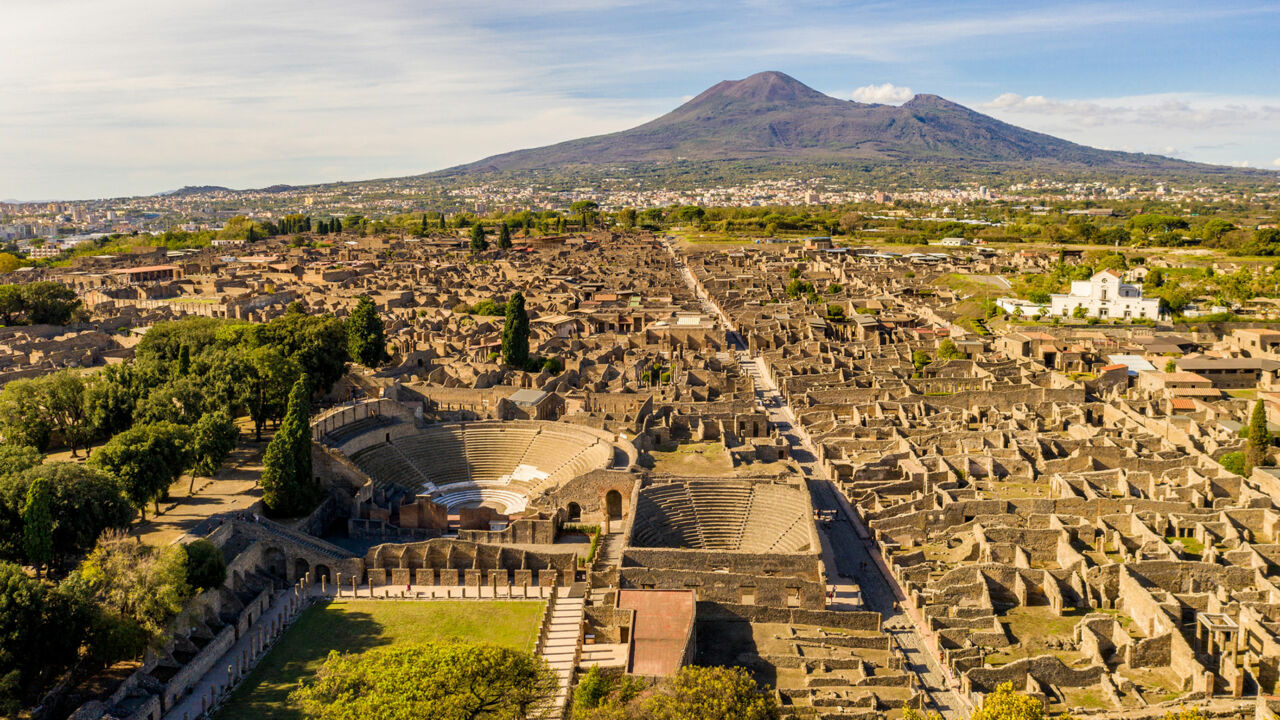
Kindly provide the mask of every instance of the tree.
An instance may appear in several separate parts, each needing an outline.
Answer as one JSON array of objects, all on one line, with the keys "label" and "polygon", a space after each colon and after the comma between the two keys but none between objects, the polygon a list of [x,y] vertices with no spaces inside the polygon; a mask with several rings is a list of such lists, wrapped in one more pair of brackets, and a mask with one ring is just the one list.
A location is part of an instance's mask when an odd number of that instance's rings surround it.
[{"label": "tree", "polygon": [[473,254],[478,254],[488,249],[488,244],[483,226],[478,222],[471,228],[470,239],[470,249]]},{"label": "tree", "polygon": [[52,427],[42,402],[42,392],[41,383],[36,379],[19,379],[6,384],[0,394],[0,433],[6,443],[32,447],[43,453],[48,449],[52,434]]},{"label": "tree", "polygon": [[1014,691],[1012,682],[1006,682],[999,685],[996,691],[987,695],[984,700],[983,707],[972,714],[970,720],[1044,720],[1044,707],[1040,700]]},{"label": "tree", "polygon": [[506,222],[502,222],[499,226],[497,245],[498,249],[510,249],[512,245],[510,229]]},{"label": "tree", "polygon": [[50,495],[47,480],[38,477],[28,486],[21,516],[23,531],[23,542],[27,562],[35,568],[39,578],[43,567],[51,563],[53,555],[53,541],[52,536],[54,523],[50,508]]},{"label": "tree", "polygon": [[1072,310],[1072,317],[1076,319],[1082,319],[1086,317],[1087,313],[1087,309],[1083,306],[1078,306]]},{"label": "tree", "polygon": [[35,464],[0,477],[0,557],[17,561],[26,558],[25,549],[20,543],[25,526],[25,511],[30,489],[38,483],[43,485],[47,494],[51,526],[50,567],[56,567],[62,559],[78,556],[90,550],[104,530],[126,527],[133,517],[134,512],[120,482],[115,478],[85,464],[68,462]]},{"label": "tree", "polygon": [[617,212],[617,221],[623,228],[629,230],[635,228],[637,221],[637,211],[633,208],[627,207]]},{"label": "tree", "polygon": [[136,363],[124,363],[117,365],[110,365],[86,378],[84,396],[85,412],[93,437],[108,437],[128,428],[132,425],[142,383],[139,373],[135,371]]},{"label": "tree", "polygon": [[912,352],[912,363],[917,372],[923,371],[921,370],[932,361],[930,357],[924,350],[916,350]]},{"label": "tree", "polygon": [[781,716],[774,694],[762,690],[743,667],[710,667],[686,666],[681,668],[665,686],[643,702],[644,717],[654,720],[774,720]]},{"label": "tree", "polygon": [[186,428],[170,422],[161,422],[138,425],[117,435],[93,453],[89,462],[120,479],[130,501],[145,519],[146,503],[155,503],[155,511],[159,513],[159,500],[190,465],[191,432]]},{"label": "tree", "polygon": [[521,292],[517,291],[510,298],[506,304],[505,324],[503,328],[501,349],[504,363],[510,367],[523,368],[527,365],[529,357],[529,320],[525,307],[525,301]]},{"label": "tree", "polygon": [[226,577],[226,565],[222,550],[208,540],[199,539],[183,546],[186,553],[186,583],[196,592],[211,589],[222,585]]},{"label": "tree", "polygon": [[217,472],[223,461],[234,448],[239,435],[239,429],[227,411],[220,410],[202,415],[192,432],[192,483],[188,494],[194,491],[194,475],[211,476]]},{"label": "tree", "polygon": [[309,379],[304,373],[294,384],[291,390],[285,417],[264,454],[264,469],[259,481],[263,489],[263,499],[269,511],[278,516],[295,516],[304,514],[314,508],[322,493],[312,474],[311,457]]},{"label": "tree", "polygon": [[26,574],[19,565],[0,561],[0,717],[18,717],[20,706],[34,703],[43,692],[48,682],[60,674],[75,660],[88,625],[89,612],[72,594]]},{"label": "tree", "polygon": [[1251,472],[1253,468],[1264,465],[1267,460],[1267,450],[1271,441],[1271,437],[1267,427],[1267,415],[1264,401],[1260,399],[1255,404],[1251,417],[1248,430],[1248,439],[1246,451],[1246,470]]},{"label": "tree", "polygon": [[585,231],[599,206],[597,202],[589,200],[582,200],[571,203],[570,211],[579,216],[580,227]]},{"label": "tree", "polygon": [[361,295],[351,315],[346,321],[347,344],[349,354],[352,359],[370,368],[376,367],[389,358],[386,346],[384,325],[375,305],[369,296]]},{"label": "tree", "polygon": [[261,442],[263,429],[267,421],[279,421],[284,415],[287,408],[288,390],[298,376],[299,371],[296,363],[287,358],[275,347],[260,347],[246,354],[247,364],[252,370],[244,387],[244,399],[250,418],[254,421],[255,439]]},{"label": "tree", "polygon": [[943,360],[956,359],[962,359],[966,357],[965,353],[959,350],[954,341],[950,338],[945,338],[938,346],[938,358]]},{"label": "tree", "polygon": [[156,548],[140,544],[122,532],[113,531],[105,534],[97,546],[64,583],[93,598],[110,619],[112,637],[102,642],[112,646],[106,654],[122,657],[136,657],[150,644],[163,640],[166,623],[181,610],[192,590],[187,582],[187,553],[180,544]]},{"label": "tree", "polygon": [[6,274],[14,271],[22,265],[22,260],[12,253],[4,252],[0,252],[0,274]]},{"label": "tree", "polygon": [[1246,460],[1245,453],[1236,451],[1227,453],[1221,456],[1218,460],[1219,464],[1225,469],[1232,473],[1243,477],[1247,475],[1246,468]]},{"label": "tree", "polygon": [[540,704],[555,693],[556,679],[551,669],[531,653],[486,643],[454,642],[417,643],[375,648],[359,654],[332,652],[315,676],[290,695],[290,701],[308,717],[317,720],[361,720],[372,717],[388,720],[418,720],[423,717],[441,720],[521,720],[534,716]]}]

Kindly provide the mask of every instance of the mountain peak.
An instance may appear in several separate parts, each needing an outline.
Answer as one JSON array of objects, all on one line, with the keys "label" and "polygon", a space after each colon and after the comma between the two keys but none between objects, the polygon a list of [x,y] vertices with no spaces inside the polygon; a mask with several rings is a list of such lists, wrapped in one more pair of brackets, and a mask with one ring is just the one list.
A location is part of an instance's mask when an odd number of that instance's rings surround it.
[{"label": "mountain peak", "polygon": [[916,94],[913,98],[902,105],[903,108],[918,109],[924,109],[928,108],[939,109],[968,109],[956,103],[934,94]]},{"label": "mountain peak", "polygon": [[1033,163],[1049,165],[1070,164],[1094,168],[1186,169],[1194,166],[1170,159],[1097,150],[1004,123],[933,94],[919,94],[901,106],[862,103],[830,97],[779,71],[766,71],[742,79],[721,81],[671,112],[632,129],[530,150],[509,152],[456,168],[452,172],[525,170],[624,163],[666,163],[679,159],[699,161],[851,162],[896,165],[940,161]]},{"label": "mountain peak", "polygon": [[729,102],[737,103],[782,104],[791,104],[811,102],[828,97],[792,77],[779,71],[766,71],[754,74],[740,80],[728,80],[718,83],[705,91],[686,104],[686,107]]}]

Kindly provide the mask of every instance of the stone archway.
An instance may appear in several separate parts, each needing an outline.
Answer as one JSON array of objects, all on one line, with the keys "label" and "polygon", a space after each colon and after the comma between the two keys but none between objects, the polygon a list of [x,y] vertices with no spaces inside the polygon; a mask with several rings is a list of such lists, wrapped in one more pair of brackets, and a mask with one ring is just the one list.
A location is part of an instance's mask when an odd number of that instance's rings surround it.
[{"label": "stone archway", "polygon": [[567,520],[570,522],[577,522],[581,520],[581,506],[575,502],[569,502],[567,508]]},{"label": "stone archway", "polygon": [[267,548],[264,553],[264,563],[269,573],[273,576],[281,580],[288,580],[288,574],[287,561],[284,552],[277,548]]},{"label": "stone archway", "polygon": [[295,582],[304,578],[310,569],[309,562],[302,558],[296,558],[294,566],[294,574],[292,580]]},{"label": "stone archway", "polygon": [[323,577],[330,585],[333,580],[330,569],[327,565],[317,564],[314,569],[313,574],[313,581],[319,583]]},{"label": "stone archway", "polygon": [[623,518],[622,495],[617,489],[607,491],[605,498],[605,503],[607,516],[611,519],[619,519]]}]

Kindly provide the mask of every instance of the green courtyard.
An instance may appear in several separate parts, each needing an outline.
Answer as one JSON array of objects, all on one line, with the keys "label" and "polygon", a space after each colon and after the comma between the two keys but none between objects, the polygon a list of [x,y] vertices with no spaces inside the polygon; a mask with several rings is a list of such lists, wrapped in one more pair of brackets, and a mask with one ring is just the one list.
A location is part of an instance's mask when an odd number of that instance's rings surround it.
[{"label": "green courtyard", "polygon": [[543,603],[531,601],[404,601],[340,600],[312,606],[303,613],[215,715],[218,720],[249,718],[256,720],[299,720],[305,716],[288,705],[288,695],[302,680],[314,674],[331,651],[360,652],[376,647],[429,640],[462,640],[485,641],[513,648],[531,650],[536,640]]}]

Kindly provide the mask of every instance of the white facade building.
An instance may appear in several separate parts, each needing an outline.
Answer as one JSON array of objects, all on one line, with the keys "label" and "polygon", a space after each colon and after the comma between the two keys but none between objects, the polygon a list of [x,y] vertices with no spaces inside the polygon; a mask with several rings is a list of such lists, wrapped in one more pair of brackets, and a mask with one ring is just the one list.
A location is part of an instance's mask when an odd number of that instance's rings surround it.
[{"label": "white facade building", "polygon": [[1117,319],[1158,318],[1160,314],[1159,299],[1143,297],[1141,287],[1122,282],[1120,274],[1113,270],[1105,270],[1097,273],[1086,281],[1072,281],[1069,294],[1051,294],[1051,311],[1054,316],[1071,317],[1077,307],[1083,307],[1086,316],[1107,319]]}]

